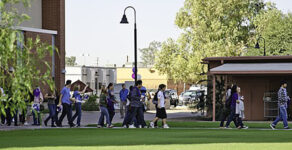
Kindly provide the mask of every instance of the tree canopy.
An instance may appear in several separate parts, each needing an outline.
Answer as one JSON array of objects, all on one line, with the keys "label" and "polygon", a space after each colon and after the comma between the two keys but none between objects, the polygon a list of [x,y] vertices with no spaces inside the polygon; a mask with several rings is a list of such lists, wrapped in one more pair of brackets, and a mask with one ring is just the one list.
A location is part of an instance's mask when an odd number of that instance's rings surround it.
[{"label": "tree canopy", "polygon": [[145,66],[153,66],[155,63],[155,59],[158,52],[159,50],[160,52],[161,47],[161,43],[157,41],[152,41],[147,48],[143,48],[138,50],[143,54],[141,55],[142,63]]},{"label": "tree canopy", "polygon": [[[255,49],[254,46],[259,36],[265,37],[266,41],[268,55],[285,55],[291,53],[291,14],[284,14],[276,8],[274,4],[270,3],[266,3],[262,0],[185,0],[184,5],[177,14],[175,20],[175,24],[183,31],[177,40],[171,39],[166,40],[162,45],[162,49],[158,54],[155,66],[162,74],[167,74],[169,78],[176,82],[181,81],[195,83],[206,78],[203,74],[207,72],[206,65],[201,64],[202,59],[206,57],[256,55],[262,55],[262,50]],[[262,45],[263,48],[263,43],[259,43]]]}]

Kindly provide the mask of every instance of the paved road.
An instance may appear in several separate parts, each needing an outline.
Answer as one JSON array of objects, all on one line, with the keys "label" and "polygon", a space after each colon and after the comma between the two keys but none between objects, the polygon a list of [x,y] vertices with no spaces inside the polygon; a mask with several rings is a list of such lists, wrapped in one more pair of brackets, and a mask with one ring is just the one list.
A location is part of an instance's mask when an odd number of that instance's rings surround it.
[{"label": "paved road", "polygon": [[[86,112],[82,112],[82,115],[81,126],[85,126],[89,124],[97,124],[98,119],[100,115],[100,112],[98,111],[84,111]],[[195,117],[199,115],[195,113],[193,113],[189,112],[191,111],[172,110],[167,110],[168,116],[169,119]],[[11,126],[0,126],[0,130],[5,130],[24,129],[34,129],[43,128],[45,127],[30,126],[32,125],[26,126],[20,126],[14,127],[13,125]],[[146,121],[148,120],[152,120],[155,116],[155,112],[151,111],[145,113],[144,117]],[[120,113],[116,113],[116,114],[113,120],[113,123],[116,123],[123,122],[123,119],[120,118]],[[67,118],[65,117],[62,124],[66,126],[68,121],[67,122]],[[43,116],[43,119],[47,117],[49,115],[47,114]],[[29,122],[31,125],[32,118],[31,116],[31,121]],[[76,111],[73,111],[73,116],[75,112]],[[50,124],[50,120],[48,124],[49,126]],[[76,120],[77,120],[76,118],[75,122],[76,124]],[[60,114],[59,115],[60,117]]]}]

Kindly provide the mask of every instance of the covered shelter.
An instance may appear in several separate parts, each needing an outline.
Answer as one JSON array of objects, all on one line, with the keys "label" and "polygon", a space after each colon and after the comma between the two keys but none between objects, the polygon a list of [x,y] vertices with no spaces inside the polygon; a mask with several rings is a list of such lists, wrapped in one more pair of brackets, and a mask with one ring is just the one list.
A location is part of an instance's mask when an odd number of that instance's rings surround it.
[{"label": "covered shelter", "polygon": [[[80,86],[80,89],[83,90],[86,86],[87,85],[83,82],[79,80],[78,80],[73,83],[72,84],[70,90],[70,91],[74,91],[74,89],[76,86]],[[85,92],[86,93],[91,93],[94,91],[89,87],[88,86]]]},{"label": "covered shelter", "polygon": [[[203,59],[203,63],[208,65],[208,78],[211,82],[212,79],[212,88],[208,87],[208,90],[215,91],[216,89],[216,78],[223,77],[225,89],[226,89],[227,85],[236,84],[241,88],[241,96],[244,96],[245,112],[246,120],[267,120],[275,117],[278,115],[277,100],[277,92],[280,87],[280,83],[283,79],[288,82],[288,88],[287,86],[288,95],[291,95],[292,85],[292,56],[247,56],[245,57],[211,57]],[[213,91],[212,101],[213,99],[213,121],[215,121],[216,95]]]}]

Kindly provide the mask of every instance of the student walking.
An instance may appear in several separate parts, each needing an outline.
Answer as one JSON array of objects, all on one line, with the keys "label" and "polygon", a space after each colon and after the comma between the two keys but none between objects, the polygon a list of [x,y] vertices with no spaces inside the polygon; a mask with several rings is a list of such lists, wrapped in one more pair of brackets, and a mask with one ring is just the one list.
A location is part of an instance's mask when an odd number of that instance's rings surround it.
[{"label": "student walking", "polygon": [[40,87],[37,87],[33,92],[34,97],[33,106],[32,104],[33,110],[32,109],[33,113],[32,111],[33,117],[33,125],[35,125],[39,126],[40,124],[40,116],[41,118],[40,111],[40,105],[43,101],[43,95],[41,91]]},{"label": "student walking", "polygon": [[288,96],[286,88],[287,88],[287,83],[286,81],[282,81],[281,84],[281,86],[278,92],[278,102],[279,114],[275,121],[271,124],[270,123],[270,127],[274,130],[275,129],[278,122],[282,120],[283,121],[284,129],[289,129],[288,123],[287,120],[287,110],[288,106],[287,104],[289,100],[290,102],[290,97]]},{"label": "student walking", "polygon": [[154,128],[154,122],[156,122],[160,119],[162,119],[163,123],[163,128],[169,128],[168,124],[167,126],[167,120],[166,122],[167,116],[165,106],[166,100],[165,102],[165,97],[164,92],[166,88],[166,85],[162,84],[160,84],[159,87],[159,92],[157,94],[158,103],[157,104],[157,109],[156,116],[153,120],[153,121],[150,122],[150,127],[153,128]]},{"label": "student walking", "polygon": [[76,100],[75,107],[76,111],[73,117],[72,116],[72,121],[70,122],[74,122],[74,121],[76,118],[77,116],[77,126],[75,127],[80,127],[81,117],[82,115],[81,104],[85,102],[83,101],[82,100],[82,96],[80,95],[85,93],[88,86],[87,84],[84,89],[82,90],[84,91],[79,91],[81,90],[80,87],[81,86],[75,86],[74,89],[73,98],[77,99]]},{"label": "student walking", "polygon": [[114,88],[113,83],[110,83],[107,88],[108,92],[107,95],[108,93],[107,98],[107,106],[109,114],[110,120],[111,125],[112,123],[112,121],[115,115],[114,103],[118,103],[117,102],[115,99],[114,94],[114,90],[113,92]]},{"label": "student walking", "polygon": [[124,118],[125,110],[126,110],[127,98],[129,92],[128,89],[127,90],[125,84],[122,84],[122,89],[119,94],[120,98],[120,117],[123,118]]},{"label": "student walking", "polygon": [[107,91],[104,86],[103,86],[101,91],[99,105],[100,103],[100,113],[101,113],[99,118],[97,127],[100,128],[102,128],[104,125],[104,116],[106,119],[107,126],[106,127],[110,128],[114,127],[111,125],[110,118],[107,106],[108,102],[107,101]]},{"label": "student walking", "polygon": [[135,85],[130,92],[130,102],[131,108],[129,117],[127,123],[129,126],[129,128],[135,128],[134,123],[134,119],[137,115],[138,116],[137,121],[138,125],[142,125],[142,120],[144,120],[143,111],[142,106],[143,108],[143,104],[141,100],[141,94],[140,90],[142,86],[142,82],[143,81],[139,80],[135,83]]},{"label": "student walking", "polygon": [[[231,98],[229,104],[230,102],[230,112],[227,123],[226,124],[226,128],[230,128],[229,126],[232,120],[234,120],[235,116],[236,106],[236,100],[237,102],[239,95],[238,97],[238,92],[237,85],[233,85],[232,89],[231,90]],[[237,128],[237,124],[235,121],[235,125]]]},{"label": "student walking", "polygon": [[238,92],[239,98],[236,103],[236,110],[235,115],[236,113],[235,118],[237,119],[235,119],[237,123],[235,124],[237,124],[237,128],[240,129],[248,129],[248,128],[246,125],[245,127],[242,121],[245,117],[244,114],[244,97],[240,95],[241,91],[239,86],[238,88]]},{"label": "student walking", "polygon": [[75,100],[74,98],[70,98],[70,89],[72,81],[71,80],[67,80],[64,88],[62,89],[59,101],[58,107],[60,107],[62,104],[62,109],[63,109],[62,113],[57,123],[57,126],[62,127],[62,122],[65,116],[67,115],[67,119],[69,123],[70,127],[74,127],[74,125],[72,121],[72,102],[75,102]]},{"label": "student walking", "polygon": [[48,102],[49,114],[49,116],[45,119],[44,124],[46,127],[48,122],[51,118],[51,127],[56,127],[55,124],[57,122],[56,109],[56,102],[55,104],[56,97],[54,91],[50,90],[45,96],[45,98]]},{"label": "student walking", "polygon": [[[122,126],[125,128],[128,128],[129,124],[128,126],[128,120],[130,116],[131,112],[130,113],[131,108],[130,103],[130,93],[132,92],[129,92],[127,96],[126,112],[125,118],[124,118]],[[129,91],[132,91],[133,86],[130,86]]]},{"label": "student walking", "polygon": [[223,128],[224,127],[224,123],[226,119],[229,115],[230,114],[230,110],[231,94],[231,86],[227,86],[227,90],[225,96],[225,100],[223,109],[220,116],[220,120],[221,120],[220,124],[220,128]]}]

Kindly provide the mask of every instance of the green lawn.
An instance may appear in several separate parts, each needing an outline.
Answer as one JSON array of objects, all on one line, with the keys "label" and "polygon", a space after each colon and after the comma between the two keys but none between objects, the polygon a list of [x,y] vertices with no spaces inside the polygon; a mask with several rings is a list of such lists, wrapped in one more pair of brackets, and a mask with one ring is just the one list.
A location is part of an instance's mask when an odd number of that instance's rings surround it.
[{"label": "green lawn", "polygon": [[[219,126],[220,122],[213,122],[205,121],[201,122],[187,121],[168,121],[168,125],[172,128],[219,128]],[[252,129],[253,129],[263,128],[270,129],[269,123],[264,123],[248,122],[244,122],[245,125]],[[280,123],[277,125],[277,129],[283,129],[283,125],[284,124]],[[117,124],[113,124],[117,127],[121,127],[123,125],[120,123],[115,123]],[[92,125],[88,125],[88,127],[95,127],[98,125],[94,124],[90,124]],[[230,127],[235,128],[233,121],[230,125]],[[161,128],[161,121],[159,121],[159,125]],[[292,128],[292,124],[289,124],[290,128]],[[148,126],[149,125],[149,121],[147,121]]]},{"label": "green lawn", "polygon": [[[65,150],[92,150],[96,149],[101,150],[172,150],[195,150],[197,149],[216,150],[273,150],[277,149],[284,150],[290,150],[292,146],[292,131],[280,130],[258,130],[254,129],[248,130],[239,130],[235,129],[231,130],[221,129],[216,130],[203,128],[199,129],[184,129],[176,127],[169,129],[99,129],[95,128],[77,129],[79,128],[70,129],[66,128],[62,129],[51,129],[29,130],[0,131],[0,149],[18,150],[21,149],[30,149],[34,150],[39,149],[46,150],[50,149]],[[213,123],[200,122],[194,123],[192,124],[199,125],[208,124],[211,126]],[[178,125],[184,123],[178,122],[172,122],[172,125]],[[187,122],[185,125],[189,125],[191,128],[191,124]]]}]

